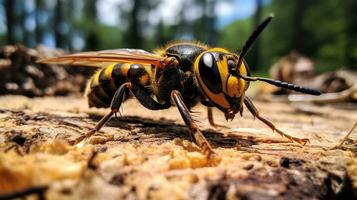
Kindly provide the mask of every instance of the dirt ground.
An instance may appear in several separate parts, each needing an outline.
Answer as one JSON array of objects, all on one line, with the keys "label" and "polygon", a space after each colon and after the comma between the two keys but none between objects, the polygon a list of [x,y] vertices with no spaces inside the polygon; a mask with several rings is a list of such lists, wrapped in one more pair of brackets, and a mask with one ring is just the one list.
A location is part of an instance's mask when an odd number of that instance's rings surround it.
[{"label": "dirt ground", "polygon": [[83,142],[74,145],[76,139],[87,133],[108,110],[88,108],[86,100],[81,97],[53,97],[29,98],[22,96],[0,96],[0,199],[31,193],[30,199],[200,199],[349,199],[357,198],[357,172],[356,145],[357,135],[355,131],[342,149],[330,149],[337,145],[357,120],[357,110],[355,105],[334,108],[326,106],[305,105],[255,101],[258,108],[263,116],[271,120],[282,130],[296,137],[309,138],[311,143],[303,147],[297,144],[288,142],[245,111],[242,119],[238,114],[233,121],[227,122],[220,111],[214,110],[215,119],[217,123],[228,126],[227,128],[215,129],[209,126],[205,108],[201,106],[196,107],[194,117],[221,159],[211,163],[190,140],[188,131],[175,107],[164,111],[151,111],[144,108],[134,100],[125,101],[122,111],[123,116],[118,119],[113,118],[100,132]]}]

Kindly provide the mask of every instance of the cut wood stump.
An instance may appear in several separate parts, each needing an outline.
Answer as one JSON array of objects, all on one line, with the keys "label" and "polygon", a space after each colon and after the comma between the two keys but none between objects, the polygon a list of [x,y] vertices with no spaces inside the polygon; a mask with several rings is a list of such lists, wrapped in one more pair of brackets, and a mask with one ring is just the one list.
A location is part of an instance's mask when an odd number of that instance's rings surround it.
[{"label": "cut wood stump", "polygon": [[216,122],[230,127],[216,130],[209,126],[205,108],[199,106],[193,110],[203,132],[221,159],[216,162],[210,162],[190,140],[188,131],[175,107],[162,111],[151,111],[144,108],[134,100],[125,101],[122,112],[123,116],[117,119],[113,118],[100,132],[83,142],[75,144],[75,141],[89,131],[108,110],[104,109],[88,109],[85,98],[73,97],[55,97],[29,98],[21,96],[1,96],[0,101],[0,199],[24,196],[30,196],[45,199],[290,199],[352,199],[357,197],[357,170],[356,147],[357,133],[352,133],[342,148],[334,149],[357,120],[357,110],[355,105],[347,109],[339,108],[312,106],[308,109],[277,102],[256,102],[261,114],[272,121],[282,130],[296,137],[309,138],[311,143],[303,147],[282,138],[246,112],[242,118],[237,116],[232,122],[225,121],[223,113],[215,109],[214,113]]}]

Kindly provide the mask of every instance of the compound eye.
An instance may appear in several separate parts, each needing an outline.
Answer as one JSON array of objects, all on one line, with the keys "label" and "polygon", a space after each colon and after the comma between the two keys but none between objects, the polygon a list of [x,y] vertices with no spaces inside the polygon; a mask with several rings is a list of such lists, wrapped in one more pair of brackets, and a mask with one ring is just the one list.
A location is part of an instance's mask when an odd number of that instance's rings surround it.
[{"label": "compound eye", "polygon": [[202,80],[208,89],[217,94],[221,92],[222,91],[221,80],[220,74],[219,71],[216,60],[212,53],[207,52],[209,53],[204,53],[201,58],[199,64],[199,72]]}]

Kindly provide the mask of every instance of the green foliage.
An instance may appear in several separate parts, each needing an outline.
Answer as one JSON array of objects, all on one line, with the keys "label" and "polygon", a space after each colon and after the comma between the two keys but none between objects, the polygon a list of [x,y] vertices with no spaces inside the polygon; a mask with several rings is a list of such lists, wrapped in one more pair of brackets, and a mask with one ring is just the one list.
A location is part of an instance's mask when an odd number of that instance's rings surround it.
[{"label": "green foliage", "polygon": [[218,45],[229,49],[233,51],[236,51],[241,50],[244,45],[245,42],[248,38],[251,32],[252,26],[251,21],[250,19],[247,19],[243,20],[239,20],[225,26],[220,32]]},{"label": "green foliage", "polygon": [[123,48],[125,47],[120,44],[122,44],[123,36],[123,32],[120,28],[111,26],[99,25],[101,26],[97,27],[98,33],[97,32],[99,43],[98,49],[110,49]]},{"label": "green foliage", "polygon": [[[264,41],[262,47],[263,54],[262,55],[264,60],[271,64],[279,58],[293,50],[313,59],[319,68],[318,71],[325,71],[339,68],[342,66],[356,66],[356,63],[348,61],[348,57],[357,58],[352,52],[356,52],[356,47],[345,49],[351,37],[347,36],[346,32],[347,26],[346,22],[350,17],[357,16],[355,12],[350,12],[347,18],[346,16],[347,1],[321,0],[308,1],[306,0],[301,1],[285,0],[273,0],[271,4],[264,9],[266,13],[274,12],[275,18],[271,25],[264,34]],[[355,28],[351,32],[356,33],[357,29]],[[352,43],[350,47],[357,46]]]},{"label": "green foliage", "polygon": [[[243,47],[245,43],[255,28],[253,25],[253,20],[249,18],[246,19],[234,21],[233,23],[229,24],[223,28],[220,32],[218,43],[219,46],[226,48],[234,52],[240,51]],[[251,63],[253,63],[253,57],[251,53],[248,53],[246,57],[247,62],[250,64],[250,68],[253,70],[257,70],[258,69],[264,71],[266,70],[269,65],[266,65],[266,60],[270,61],[270,59],[261,59],[264,64],[264,66],[252,66]],[[269,31],[267,30],[262,34],[258,40],[263,41],[265,41],[264,40],[266,36],[264,35]],[[264,42],[261,46],[261,49],[267,48]],[[263,54],[266,55],[265,51],[261,54],[261,58],[263,58]],[[255,47],[253,45],[252,49],[253,51]]]},{"label": "green foliage", "polygon": [[[263,16],[268,16],[269,13],[274,13],[275,17],[271,24],[267,28],[261,36],[260,55],[259,60],[265,66],[251,66],[252,69],[258,69],[265,72],[275,62],[281,57],[292,51],[296,51],[314,60],[320,72],[324,71],[337,69],[343,66],[352,67],[357,66],[357,12],[357,2],[352,0],[341,1],[327,0],[316,0],[312,1],[304,0],[272,0],[271,4],[264,7]],[[242,47],[254,28],[252,18],[236,21],[224,27],[220,30],[219,45],[235,50],[242,48]],[[248,64],[252,62],[252,57],[248,54],[247,58]]]}]

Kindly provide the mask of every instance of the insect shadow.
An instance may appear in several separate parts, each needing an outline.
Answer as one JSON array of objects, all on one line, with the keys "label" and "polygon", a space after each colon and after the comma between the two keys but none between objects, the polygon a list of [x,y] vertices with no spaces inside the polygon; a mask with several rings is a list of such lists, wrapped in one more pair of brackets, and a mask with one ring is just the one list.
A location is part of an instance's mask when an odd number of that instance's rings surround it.
[{"label": "insect shadow", "polygon": [[[118,130],[123,129],[129,131],[130,135],[128,140],[123,139],[122,141],[138,140],[142,142],[148,140],[160,143],[177,138],[184,139],[190,141],[192,141],[190,137],[190,133],[186,126],[182,124],[177,124],[172,120],[164,118],[158,119],[147,118],[135,116],[123,116],[119,118],[113,118],[109,121],[107,125],[108,127],[117,128]],[[241,136],[236,134],[227,134],[223,132],[217,130],[211,129],[207,129],[202,131],[204,135],[214,147],[231,148],[239,146],[248,147],[257,144],[257,141],[252,137]],[[99,115],[91,115],[90,117],[94,122],[102,117]],[[133,134],[137,137],[133,137],[132,133]]]}]

